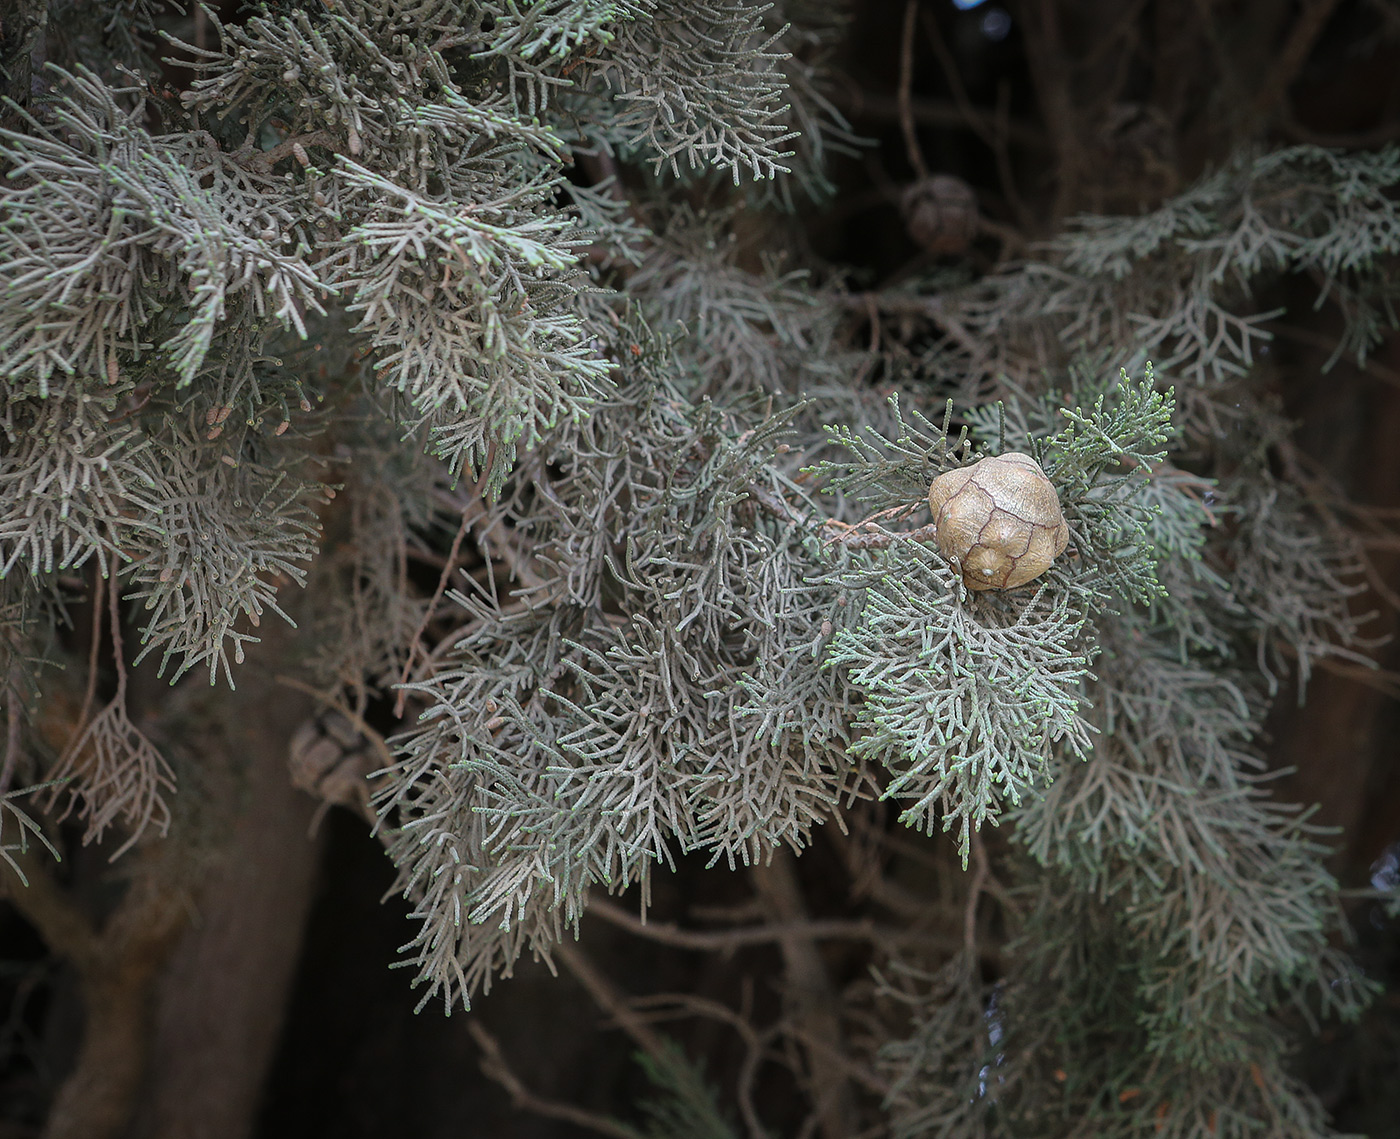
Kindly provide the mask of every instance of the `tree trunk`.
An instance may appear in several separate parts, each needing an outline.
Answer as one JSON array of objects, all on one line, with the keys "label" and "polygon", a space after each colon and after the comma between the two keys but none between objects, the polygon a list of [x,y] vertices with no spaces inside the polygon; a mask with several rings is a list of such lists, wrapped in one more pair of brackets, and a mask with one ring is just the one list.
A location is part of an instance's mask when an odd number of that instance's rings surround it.
[{"label": "tree trunk", "polygon": [[[0,0],[0,82],[3,86],[2,94],[22,105],[28,104],[32,75],[31,55],[43,32],[47,17],[48,0]],[[7,120],[13,117],[10,111],[5,111],[0,117]]]},{"label": "tree trunk", "polygon": [[123,1134],[137,1106],[148,1057],[153,983],[187,919],[181,881],[184,850],[172,843],[147,848],[132,855],[131,881],[126,894],[99,931],[92,927],[75,903],[50,880],[47,867],[37,861],[28,868],[31,885],[11,891],[11,896],[56,952],[66,956],[77,969],[84,1006],[84,1029],[75,1067],[57,1094],[44,1130],[45,1139],[112,1139]]},{"label": "tree trunk", "polygon": [[265,651],[252,658],[239,675],[239,688],[225,703],[230,719],[213,730],[224,738],[210,742],[245,760],[244,765],[217,765],[223,783],[216,793],[238,806],[199,897],[196,918],[181,941],[160,984],[149,1089],[134,1134],[151,1139],[244,1139],[251,1134],[267,1070],[276,1047],[313,892],[320,844],[307,835],[315,801],[289,786],[286,759],[288,739],[310,709],[309,701],[275,684],[269,667],[276,655]]}]

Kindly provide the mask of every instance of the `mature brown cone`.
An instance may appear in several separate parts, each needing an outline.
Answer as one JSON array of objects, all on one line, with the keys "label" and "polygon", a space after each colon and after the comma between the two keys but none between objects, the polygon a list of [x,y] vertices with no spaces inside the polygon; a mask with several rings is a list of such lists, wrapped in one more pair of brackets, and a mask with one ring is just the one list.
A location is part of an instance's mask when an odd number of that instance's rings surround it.
[{"label": "mature brown cone", "polygon": [[1009,589],[1021,586],[1041,575],[1068,544],[1068,531],[1055,489],[1031,455],[1011,451],[941,475],[930,486],[929,497],[940,552],[960,568],[966,585],[970,590]]}]

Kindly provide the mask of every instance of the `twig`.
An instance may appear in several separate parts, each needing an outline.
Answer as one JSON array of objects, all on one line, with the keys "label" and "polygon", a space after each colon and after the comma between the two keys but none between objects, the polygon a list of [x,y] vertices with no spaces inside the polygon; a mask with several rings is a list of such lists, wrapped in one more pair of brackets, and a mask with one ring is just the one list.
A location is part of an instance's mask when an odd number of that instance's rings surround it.
[{"label": "twig", "polygon": [[[1394,671],[1341,660],[1328,656],[1313,658],[1310,667],[1353,681],[1381,693],[1389,699],[1400,700],[1400,675]],[[1297,649],[1279,637],[1273,646],[1285,656],[1294,661],[1298,659]]]},{"label": "twig", "polygon": [[437,605],[444,593],[452,573],[456,567],[461,545],[471,525],[471,506],[476,504],[473,498],[461,510],[461,521],[442,569],[435,590],[418,626],[410,640],[394,706],[394,715],[396,719],[402,718],[407,697],[406,687],[416,656],[420,651],[420,641],[434,615]]},{"label": "twig", "polygon": [[[282,142],[266,150],[252,150],[248,157],[249,163],[264,171],[270,170],[276,163],[290,156],[296,156],[300,162],[306,146],[315,146],[336,150],[333,137],[327,132],[319,130],[287,139]],[[298,149],[302,151],[302,155],[297,154]]]},{"label": "twig", "polygon": [[467,1028],[483,1053],[479,1064],[483,1074],[506,1090],[516,1108],[548,1118],[558,1119],[616,1139],[639,1139],[639,1132],[606,1116],[566,1103],[545,1099],[530,1091],[511,1069],[497,1041],[476,1018],[467,1021]]},{"label": "twig", "polygon": [[881,324],[879,314],[879,310],[871,293],[865,293],[866,308],[871,322],[871,329],[870,342],[868,350],[872,358],[879,354],[881,343]]},{"label": "twig", "polygon": [[741,1036],[745,1046],[745,1055],[736,1089],[736,1099],[750,1139],[768,1139],[769,1133],[760,1120],[752,1096],[752,1086],[766,1049],[767,1041],[779,1030],[774,1025],[761,1034],[744,1015],[717,1001],[691,994],[673,993],[635,999],[632,1003],[636,1007],[644,1007],[671,1002],[695,1015],[708,1017],[729,1025]]},{"label": "twig", "polygon": [[[1010,159],[1008,142],[1011,135],[1010,114],[1011,91],[1009,83],[1003,80],[998,86],[995,128],[992,149],[1003,194],[1013,212],[1022,231],[1029,232],[1033,229],[1034,217],[1022,199],[1016,186]],[[1015,233],[1020,247],[1024,247],[1025,239],[1021,232]],[[984,218],[983,228],[991,228]]]},{"label": "twig", "polygon": [[612,983],[597,969],[583,952],[572,945],[560,942],[551,949],[551,956],[556,957],[621,1029],[660,1064],[670,1066],[672,1057],[664,1040],[636,1015]]},{"label": "twig", "polygon": [[1400,123],[1390,118],[1369,129],[1351,132],[1320,132],[1312,130],[1285,112],[1281,112],[1280,130],[1293,141],[1329,148],[1363,150],[1375,149],[1400,138]]},{"label": "twig", "polygon": [[[1015,185],[1006,144],[1009,118],[1009,87],[1004,81],[998,87],[998,104],[994,118],[989,122],[974,109],[963,83],[954,58],[941,33],[937,18],[932,11],[924,10],[923,27],[938,60],[957,107],[969,125],[993,153],[1003,194],[1022,229],[1030,230],[1033,220]],[[983,228],[1002,239],[1004,260],[1006,247],[1024,246],[1024,238],[1013,230],[983,221]]]},{"label": "twig", "polygon": [[838,1067],[868,1091],[882,1097],[887,1096],[891,1089],[890,1084],[862,1065],[855,1062],[845,1053],[834,1049],[825,1041],[815,1038],[800,1027],[788,1026],[787,1030],[806,1048],[820,1050],[830,1063]]},{"label": "twig", "polygon": [[[1284,439],[1277,443],[1278,452],[1287,473],[1294,483],[1305,491],[1313,507],[1332,531],[1338,535],[1359,537],[1356,530],[1343,522],[1332,507],[1338,500],[1343,508],[1351,508],[1344,495],[1336,493],[1320,473],[1320,465],[1304,453],[1292,440]],[[1363,546],[1361,561],[1363,571],[1373,591],[1395,611],[1400,612],[1400,596],[1385,579]],[[1311,466],[1315,477],[1310,477],[1303,472],[1303,466]]]},{"label": "twig", "polygon": [[[92,626],[89,650],[88,669],[84,697],[73,731],[60,754],[54,770],[61,773],[76,752],[76,747],[86,738],[86,732],[95,700],[98,677],[98,659],[102,638],[104,596],[107,588],[106,580],[95,566],[93,575],[94,589],[91,613]],[[47,798],[47,806],[51,811],[56,803],[61,790],[68,783],[65,778],[54,785]],[[73,808],[74,800],[70,799],[69,805],[60,817],[61,822]],[[115,591],[116,584],[114,579],[111,587]]]},{"label": "twig", "polygon": [[851,525],[832,518],[824,523],[823,541],[832,544],[838,544],[850,549],[885,549],[898,539],[930,543],[936,539],[936,524],[930,524],[908,531],[891,531],[881,528],[873,520]]},{"label": "twig", "polygon": [[[101,643],[106,580],[96,568],[94,574],[94,591],[91,617],[92,625],[87,678],[84,699],[77,722],[77,726],[73,739],[76,740],[88,721],[95,698],[98,675],[97,662]],[[115,581],[111,584],[115,589]]]},{"label": "twig", "polygon": [[912,80],[913,35],[917,9],[917,0],[906,0],[901,44],[898,98],[900,122],[908,158],[919,180],[928,179],[929,172],[917,140],[910,103]]},{"label": "twig", "polygon": [[763,1050],[749,1050],[740,1068],[736,1082],[736,1097],[749,1132],[750,1139],[767,1139],[769,1132],[762,1127],[753,1102],[753,1089],[763,1057]]},{"label": "twig", "polygon": [[107,591],[108,599],[109,627],[112,640],[112,653],[117,676],[117,687],[113,702],[124,709],[128,680],[128,674],[124,659],[124,651],[120,628],[120,611],[118,593],[114,580]]},{"label": "twig", "polygon": [[[984,121],[974,108],[963,84],[956,63],[943,38],[935,14],[926,10],[923,14],[923,28],[942,69],[955,103],[968,125],[990,146],[995,146],[995,137],[992,126]],[[914,6],[910,4],[905,19]]]},{"label": "twig", "polygon": [[[791,922],[779,922],[733,929],[708,931],[684,929],[673,923],[644,922],[620,906],[600,898],[590,898],[587,912],[636,935],[662,944],[699,951],[731,951],[748,946],[775,943],[798,935],[813,941],[830,940],[850,940],[883,943],[913,942],[928,943],[933,935],[880,926],[870,921],[825,919]],[[932,937],[941,947],[948,939]]]},{"label": "twig", "polygon": [[296,678],[279,674],[274,677],[274,682],[302,692],[310,696],[323,706],[333,710],[348,719],[359,733],[369,740],[383,761],[384,768],[392,767],[395,761],[381,734],[366,722],[361,715],[346,706],[334,696],[328,695],[309,684]]},{"label": "twig", "polygon": [[834,302],[852,309],[864,308],[872,297],[879,311],[896,315],[916,315],[931,320],[945,334],[967,352],[974,362],[985,356],[985,348],[951,313],[945,300],[939,296],[884,290],[834,295]]},{"label": "twig", "polygon": [[[971,116],[951,100],[912,95],[907,102],[907,113],[916,124],[943,129],[971,129],[978,133],[994,126],[994,113],[975,107],[971,108]],[[904,109],[898,98],[874,92],[857,91],[841,100],[841,107],[853,118],[899,119]],[[1043,129],[1028,120],[1007,118],[1006,135],[1008,141],[1027,148],[1039,150],[1049,149],[1052,145]]]}]

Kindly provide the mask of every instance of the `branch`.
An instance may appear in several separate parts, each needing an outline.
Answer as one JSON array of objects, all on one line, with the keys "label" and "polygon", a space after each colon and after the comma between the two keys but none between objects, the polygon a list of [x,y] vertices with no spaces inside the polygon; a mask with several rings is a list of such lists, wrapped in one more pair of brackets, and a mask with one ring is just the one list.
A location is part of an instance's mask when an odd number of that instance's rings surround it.
[{"label": "branch", "polygon": [[869,292],[834,294],[831,300],[853,310],[865,310],[872,301],[879,311],[896,315],[908,315],[924,317],[932,322],[971,357],[973,371],[986,354],[983,345],[955,318],[941,296],[915,294],[906,292],[874,290]]},{"label": "branch", "polygon": [[977,906],[989,875],[989,868],[987,856],[980,834],[974,831],[971,836],[971,846],[975,864],[975,869],[970,882],[964,917],[964,947],[968,961],[975,961],[977,957]]},{"label": "branch", "polygon": [[662,1004],[671,1003],[694,1015],[708,1017],[731,1026],[743,1039],[746,1051],[737,1082],[736,1097],[750,1139],[768,1139],[769,1133],[763,1126],[753,1102],[752,1088],[769,1039],[777,1033],[777,1026],[771,1026],[762,1033],[758,1032],[745,1016],[717,1001],[687,993],[662,993],[650,997],[636,998],[632,1003],[639,1008]]},{"label": "branch", "polygon": [[838,544],[850,549],[885,549],[898,538],[922,542],[935,542],[937,531],[936,524],[930,524],[908,531],[896,532],[883,529],[876,522],[869,520],[856,524],[848,524],[835,519],[828,519],[824,525],[823,541],[833,544]]},{"label": "branch", "polygon": [[403,669],[399,681],[399,688],[394,707],[395,719],[402,719],[407,695],[406,686],[409,680],[415,657],[420,651],[420,642],[432,619],[452,573],[456,569],[462,543],[471,525],[471,518],[468,507],[464,506],[461,515],[461,521],[441,571],[437,585],[418,627],[410,639]]},{"label": "branch", "polygon": [[[907,103],[908,112],[916,124],[945,129],[970,129],[981,135],[983,131],[997,129],[997,114],[973,106],[965,110],[950,100],[911,95]],[[898,119],[904,110],[898,98],[883,94],[859,90],[840,99],[841,109],[851,117],[890,118]],[[1044,131],[1037,125],[1022,119],[1006,119],[1004,136],[1009,141],[1028,148],[1044,150],[1053,146]]]},{"label": "branch", "polygon": [[[837,998],[814,940],[800,933],[784,933],[780,943],[795,1018],[803,1038],[807,1061],[810,1094],[824,1139],[847,1139],[854,1132],[854,1104],[845,1069],[830,1058],[842,1054],[842,1037]],[[783,848],[776,849],[767,865],[759,863],[749,869],[757,893],[771,913],[786,925],[806,925],[808,920],[791,854]]]},{"label": "branch", "polygon": [[11,854],[29,884],[22,883],[13,867],[4,864],[0,871],[0,881],[4,886],[4,894],[26,920],[34,927],[51,951],[69,961],[80,974],[96,968],[101,955],[101,944],[96,930],[66,890],[55,880],[44,862],[28,851],[12,850]]},{"label": "branch", "polygon": [[275,683],[300,691],[312,697],[322,706],[340,714],[350,721],[357,731],[371,743],[380,759],[382,768],[391,768],[396,760],[384,741],[384,737],[357,713],[348,707],[335,695],[330,695],[296,678],[278,674],[274,679]]},{"label": "branch", "polygon": [[625,1032],[659,1064],[670,1067],[671,1055],[664,1040],[647,1025],[630,1007],[621,994],[604,975],[600,973],[584,953],[572,945],[560,942],[551,949],[551,956],[556,956],[603,1010],[608,1013]]},{"label": "branch", "polygon": [[1273,335],[1328,352],[1334,358],[1341,355],[1351,364],[1366,374],[1392,387],[1400,388],[1400,373],[1377,362],[1374,358],[1368,357],[1363,360],[1355,353],[1343,353],[1340,346],[1335,338],[1309,329],[1296,327],[1279,321],[1266,322],[1264,327]]},{"label": "branch", "polygon": [[941,33],[937,18],[932,12],[924,10],[922,24],[936,55],[960,113],[993,153],[1003,194],[1019,225],[1026,229],[1031,227],[1032,217],[1015,185],[1006,144],[1009,136],[1009,88],[1004,82],[999,86],[997,114],[989,123],[974,109],[958,70],[956,62]]},{"label": "branch", "polygon": [[736,929],[706,931],[685,929],[673,923],[644,922],[617,904],[601,899],[590,898],[587,912],[638,936],[666,945],[699,951],[730,951],[749,946],[780,942],[792,937],[800,937],[814,941],[833,940],[867,941],[885,944],[917,942],[943,948],[955,948],[955,941],[945,937],[877,925],[869,920],[813,920],[770,923]]},{"label": "branch", "polygon": [[929,178],[929,172],[916,137],[910,103],[912,79],[912,57],[914,25],[917,13],[917,0],[906,0],[901,43],[898,94],[900,121],[908,157],[918,180]]},{"label": "branch", "polygon": [[315,146],[334,150],[339,153],[334,144],[335,140],[329,132],[320,130],[289,138],[265,151],[253,150],[249,158],[249,163],[264,172],[270,171],[276,163],[289,156],[294,156],[305,166],[305,146]]},{"label": "branch", "polygon": [[83,997],[85,1021],[76,1063],[55,1097],[45,1129],[46,1139],[117,1139],[129,1125],[143,1083],[151,1039],[152,985],[182,929],[188,914],[179,885],[190,852],[164,845],[140,851],[123,897],[99,932],[64,889],[28,854],[12,851],[23,864],[29,887],[20,886],[13,867],[3,871],[7,894],[18,910],[33,924],[51,950],[69,960],[78,974]]},{"label": "branch", "polygon": [[476,1018],[468,1019],[467,1028],[482,1051],[480,1066],[484,1075],[505,1089],[518,1109],[548,1118],[558,1119],[615,1139],[639,1139],[639,1132],[606,1116],[569,1104],[540,1097],[531,1092],[510,1068],[497,1041]]}]

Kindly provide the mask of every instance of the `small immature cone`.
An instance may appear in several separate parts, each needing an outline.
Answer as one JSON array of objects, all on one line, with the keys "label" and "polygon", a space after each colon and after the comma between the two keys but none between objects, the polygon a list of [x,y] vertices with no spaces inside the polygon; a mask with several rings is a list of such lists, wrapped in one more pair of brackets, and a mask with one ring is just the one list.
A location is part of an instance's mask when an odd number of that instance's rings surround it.
[{"label": "small immature cone", "polygon": [[953,176],[940,174],[915,183],[907,188],[902,198],[901,207],[907,229],[911,237],[928,252],[937,255],[960,255],[965,253],[977,235],[981,224],[975,194],[967,183]]},{"label": "small immature cone", "polygon": [[958,565],[969,590],[1010,589],[1026,584],[1043,573],[1068,544],[1068,531],[1054,487],[1031,456],[1011,451],[941,475],[930,486],[929,502],[934,518],[937,545],[944,556]]}]

